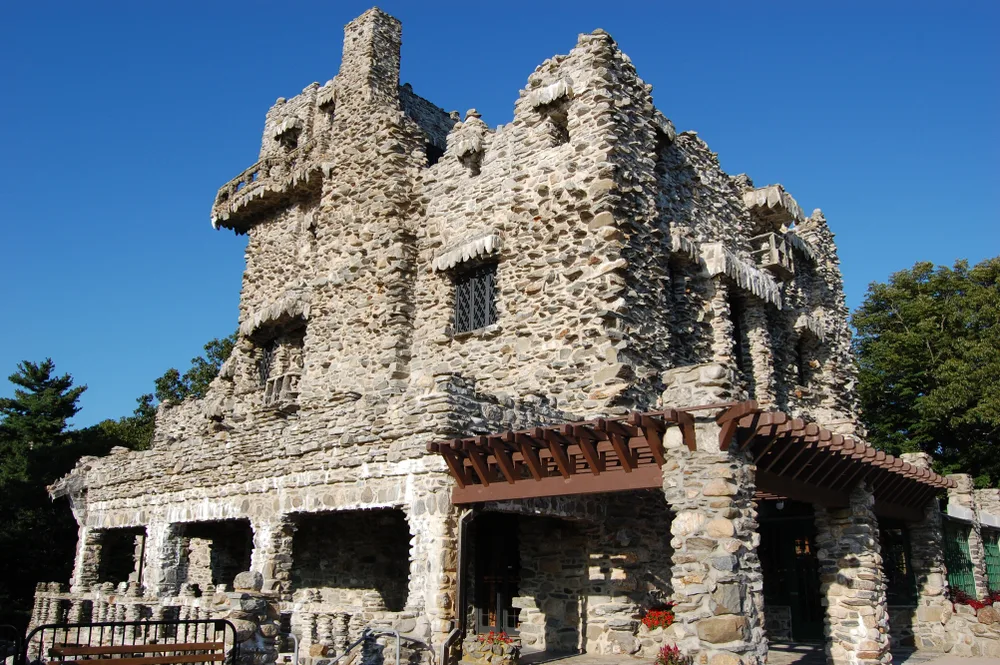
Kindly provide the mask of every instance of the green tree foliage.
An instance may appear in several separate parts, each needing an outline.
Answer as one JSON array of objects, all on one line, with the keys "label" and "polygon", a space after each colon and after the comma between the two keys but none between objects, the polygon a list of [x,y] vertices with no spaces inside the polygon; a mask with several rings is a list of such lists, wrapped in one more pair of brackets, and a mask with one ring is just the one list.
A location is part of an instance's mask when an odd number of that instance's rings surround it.
[{"label": "green tree foliage", "polygon": [[204,345],[205,355],[191,359],[191,367],[182,375],[176,368],[171,368],[155,381],[155,399],[160,402],[169,401],[179,402],[189,397],[199,398],[204,397],[212,380],[217,377],[220,367],[230,355],[236,343],[237,333],[227,337],[213,339]]},{"label": "green tree foliage", "polygon": [[87,386],[74,387],[71,375],[56,375],[53,361],[47,359],[40,363],[24,361],[8,379],[16,386],[13,398],[0,398],[0,550],[3,554],[4,574],[0,576],[0,622],[26,626],[36,582],[41,580],[66,579],[71,569],[76,533],[76,522],[64,505],[53,504],[47,495],[46,486],[68,471],[83,451],[67,429],[67,420],[79,411],[78,400]]},{"label": "green tree foliage", "polygon": [[939,471],[971,473],[979,486],[997,486],[1000,481],[1000,291],[1000,256],[982,262],[970,269],[967,261],[959,261],[951,268],[923,263],[892,275],[887,284],[873,283],[852,320],[857,331],[855,350],[859,365],[859,392],[863,419],[873,443],[892,453],[924,450],[936,457]]},{"label": "green tree foliage", "polygon": [[154,381],[155,393],[145,394],[136,399],[138,405],[132,415],[115,420],[105,420],[81,432],[82,436],[105,444],[122,446],[135,450],[145,450],[151,446],[155,422],[156,404],[163,401],[179,402],[185,399],[204,397],[210,384],[218,374],[219,370],[234,348],[237,335],[235,333],[227,337],[213,339],[204,345],[205,354],[192,359],[190,368],[182,375],[177,369],[171,368]]}]

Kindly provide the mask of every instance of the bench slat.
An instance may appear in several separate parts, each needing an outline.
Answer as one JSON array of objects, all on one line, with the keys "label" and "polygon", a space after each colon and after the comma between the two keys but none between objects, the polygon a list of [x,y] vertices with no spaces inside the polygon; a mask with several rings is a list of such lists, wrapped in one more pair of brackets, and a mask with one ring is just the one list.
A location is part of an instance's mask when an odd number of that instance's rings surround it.
[{"label": "bench slat", "polygon": [[224,648],[224,642],[201,642],[199,643],[175,643],[153,644],[120,645],[108,646],[81,646],[59,645],[49,649],[50,657],[78,655],[93,655],[162,652],[177,652],[207,650],[220,650]]},{"label": "bench slat", "polygon": [[200,654],[169,656],[155,656],[124,658],[90,659],[81,659],[77,661],[49,661],[46,665],[63,665],[68,662],[79,662],[88,665],[173,665],[187,663],[221,662],[225,660],[226,655],[218,653]]}]

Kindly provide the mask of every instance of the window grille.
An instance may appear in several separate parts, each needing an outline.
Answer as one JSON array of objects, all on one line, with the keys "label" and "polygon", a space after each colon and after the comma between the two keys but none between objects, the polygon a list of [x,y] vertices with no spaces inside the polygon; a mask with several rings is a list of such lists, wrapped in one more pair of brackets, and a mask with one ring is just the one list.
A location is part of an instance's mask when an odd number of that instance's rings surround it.
[{"label": "window grille", "polygon": [[486,327],[496,322],[497,318],[495,298],[497,263],[489,263],[455,274],[455,305],[453,326],[456,333],[468,332]]},{"label": "window grille", "polygon": [[984,529],[982,533],[984,545],[989,590],[1000,590],[1000,531],[989,529]]},{"label": "window grille", "polygon": [[949,586],[955,591],[961,591],[973,597],[977,596],[974,578],[974,571],[969,548],[970,527],[957,523],[952,520],[945,520],[944,529],[944,547],[945,561]]},{"label": "window grille", "polygon": [[278,345],[276,341],[271,341],[265,345],[262,349],[261,357],[258,363],[259,381],[261,386],[265,386],[271,375],[275,360]]},{"label": "window grille", "polygon": [[880,543],[887,589],[887,600],[889,604],[900,605],[910,605],[916,603],[916,585],[910,558],[910,540],[908,530],[902,527],[888,527],[880,530]]}]

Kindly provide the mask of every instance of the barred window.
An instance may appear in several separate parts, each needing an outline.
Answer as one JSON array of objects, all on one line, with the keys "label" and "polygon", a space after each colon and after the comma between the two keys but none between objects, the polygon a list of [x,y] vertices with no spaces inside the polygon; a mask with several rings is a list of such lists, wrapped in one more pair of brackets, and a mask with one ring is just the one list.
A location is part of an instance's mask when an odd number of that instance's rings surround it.
[{"label": "barred window", "polygon": [[497,318],[495,298],[497,263],[487,263],[455,274],[454,279],[455,290],[454,331],[458,333],[468,332],[486,327],[496,322]]},{"label": "barred window", "polygon": [[261,386],[265,386],[271,375],[275,360],[278,345],[276,341],[272,340],[263,346],[260,358],[258,364],[259,381]]}]

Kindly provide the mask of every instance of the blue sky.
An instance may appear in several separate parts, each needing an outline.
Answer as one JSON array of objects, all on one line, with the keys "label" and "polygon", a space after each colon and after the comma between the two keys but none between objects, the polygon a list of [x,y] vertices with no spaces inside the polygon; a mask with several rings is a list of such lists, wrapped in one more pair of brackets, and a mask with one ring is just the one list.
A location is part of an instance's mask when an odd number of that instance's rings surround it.
[{"label": "blue sky", "polygon": [[[255,161],[265,112],[278,96],[291,97],[313,81],[325,82],[339,70],[343,25],[371,6],[369,2],[95,2],[7,2],[0,25],[0,138],[5,152],[0,164],[0,275],[6,295],[0,321],[0,376],[7,376],[21,359],[54,358],[58,369],[89,385],[77,425],[130,414],[136,398],[168,367],[185,368],[207,340],[235,330],[245,239],[210,227],[209,210],[217,188]],[[477,108],[491,125],[509,122],[518,91],[543,59],[572,49],[578,34],[602,27],[613,35],[654,90],[656,105],[682,130],[695,130],[705,139],[730,173],[748,172],[758,185],[781,181],[807,212],[820,206],[837,234],[849,303],[859,305],[868,283],[921,260],[949,264],[963,256],[974,262],[1000,253],[997,197],[1000,103],[1000,3],[996,2],[732,2],[551,2],[462,3],[384,2],[378,5],[403,21],[402,81],[447,110]],[[0,379],[0,395],[12,389]]]}]

